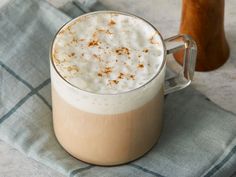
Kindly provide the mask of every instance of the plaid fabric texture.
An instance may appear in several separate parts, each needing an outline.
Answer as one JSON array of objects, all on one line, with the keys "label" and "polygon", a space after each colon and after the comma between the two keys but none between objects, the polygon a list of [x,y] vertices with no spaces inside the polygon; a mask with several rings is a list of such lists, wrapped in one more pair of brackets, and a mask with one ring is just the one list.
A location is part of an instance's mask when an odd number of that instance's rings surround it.
[{"label": "plaid fabric texture", "polygon": [[[70,156],[58,143],[54,135],[52,125],[49,67],[49,61],[48,57],[50,44],[54,35],[61,25],[71,19],[68,15],[54,8],[44,1],[30,0],[12,0],[0,9],[0,79],[1,83],[0,92],[1,96],[0,109],[0,138],[20,151],[30,157],[70,177],[79,176],[108,177],[112,176],[149,177],[155,176],[160,177],[196,177],[200,176],[205,177],[220,177],[229,176],[233,174],[236,167],[236,116],[229,112],[223,110],[192,88],[188,88],[180,92],[169,95],[165,101],[164,128],[159,143],[147,154],[143,157],[131,163],[125,165],[114,167],[102,167],[86,164]],[[76,5],[79,14],[83,14],[83,8],[79,8],[77,3],[74,8],[72,16],[76,14]],[[67,8],[66,12],[71,12]]]}]

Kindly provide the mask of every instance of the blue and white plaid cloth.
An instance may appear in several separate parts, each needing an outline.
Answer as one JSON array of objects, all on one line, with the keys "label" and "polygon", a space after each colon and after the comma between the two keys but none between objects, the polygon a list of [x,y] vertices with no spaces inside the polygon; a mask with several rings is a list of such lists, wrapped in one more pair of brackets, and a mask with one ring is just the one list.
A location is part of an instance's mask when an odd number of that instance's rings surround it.
[{"label": "blue and white plaid cloth", "polygon": [[[131,163],[125,165],[114,167],[102,167],[86,164],[70,156],[58,143],[54,135],[52,126],[50,85],[48,52],[50,44],[55,33],[70,17],[43,1],[31,0],[10,0],[10,2],[0,9],[0,75],[1,83],[0,92],[1,96],[0,109],[0,138],[20,151],[30,157],[70,177],[82,176],[105,177],[117,176],[122,177],[149,177],[153,176],[162,177],[227,177],[232,175],[236,170],[236,116],[220,108],[198,92],[191,88],[170,95],[165,99],[164,128],[159,143],[147,154],[143,157]],[[74,4],[74,11],[64,10],[75,16],[82,13],[87,9]]]}]

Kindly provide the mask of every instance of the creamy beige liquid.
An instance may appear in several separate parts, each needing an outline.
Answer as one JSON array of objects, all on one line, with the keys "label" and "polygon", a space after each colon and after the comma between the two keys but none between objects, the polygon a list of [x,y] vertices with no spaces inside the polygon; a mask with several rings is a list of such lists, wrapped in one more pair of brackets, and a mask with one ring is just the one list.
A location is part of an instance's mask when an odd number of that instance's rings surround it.
[{"label": "creamy beige liquid", "polygon": [[159,137],[162,124],[163,89],[149,102],[137,109],[126,113],[110,115],[103,115],[86,112],[80,110],[71,105],[58,94],[52,85],[53,115],[54,128],[57,139],[64,148],[75,157],[80,159],[80,160],[94,164],[105,165],[115,165],[131,161],[141,156],[153,146]]}]

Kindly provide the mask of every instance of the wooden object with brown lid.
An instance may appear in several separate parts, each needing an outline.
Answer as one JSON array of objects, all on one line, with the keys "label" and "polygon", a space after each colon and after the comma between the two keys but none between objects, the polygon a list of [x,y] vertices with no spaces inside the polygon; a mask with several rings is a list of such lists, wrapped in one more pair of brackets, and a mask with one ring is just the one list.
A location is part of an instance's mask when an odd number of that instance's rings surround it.
[{"label": "wooden object with brown lid", "polygon": [[[187,34],[191,35],[196,42],[198,49],[198,53],[196,65],[196,71],[207,71],[215,69],[219,67],[225,63],[229,56],[229,48],[225,37],[224,26],[224,0],[182,0],[182,15],[180,29],[180,34]],[[182,64],[183,54],[182,52],[179,52],[174,55],[177,61]]]}]

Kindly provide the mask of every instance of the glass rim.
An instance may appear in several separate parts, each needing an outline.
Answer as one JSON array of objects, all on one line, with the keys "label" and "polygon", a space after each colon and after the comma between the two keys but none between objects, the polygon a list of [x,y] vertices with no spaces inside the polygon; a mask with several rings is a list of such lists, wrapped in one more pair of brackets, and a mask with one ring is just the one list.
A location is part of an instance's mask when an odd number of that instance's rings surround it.
[{"label": "glass rim", "polygon": [[[49,55],[51,65],[52,63],[53,68],[56,72],[56,73],[65,83],[69,84],[72,88],[85,92],[89,94],[98,95],[120,95],[133,92],[138,90],[144,87],[153,81],[160,73],[163,69],[166,63],[166,57],[167,53],[165,43],[163,38],[161,34],[154,25],[153,26],[150,22],[143,18],[133,14],[125,12],[120,11],[106,10],[102,10],[100,11],[95,11],[86,13],[74,18],[70,20],[60,27],[54,36],[50,46]],[[80,87],[76,86],[68,81],[60,74],[55,65],[52,56],[53,48],[55,40],[59,32],[67,25],[77,19],[82,17],[95,14],[99,14],[100,13],[108,13],[119,14],[137,18],[141,20],[145,23],[149,25],[156,31],[159,36],[160,37],[163,50],[163,55],[161,65],[158,69],[158,71],[146,82],[142,85],[133,89],[127,91],[115,93],[100,93],[94,92],[79,88]]]}]

